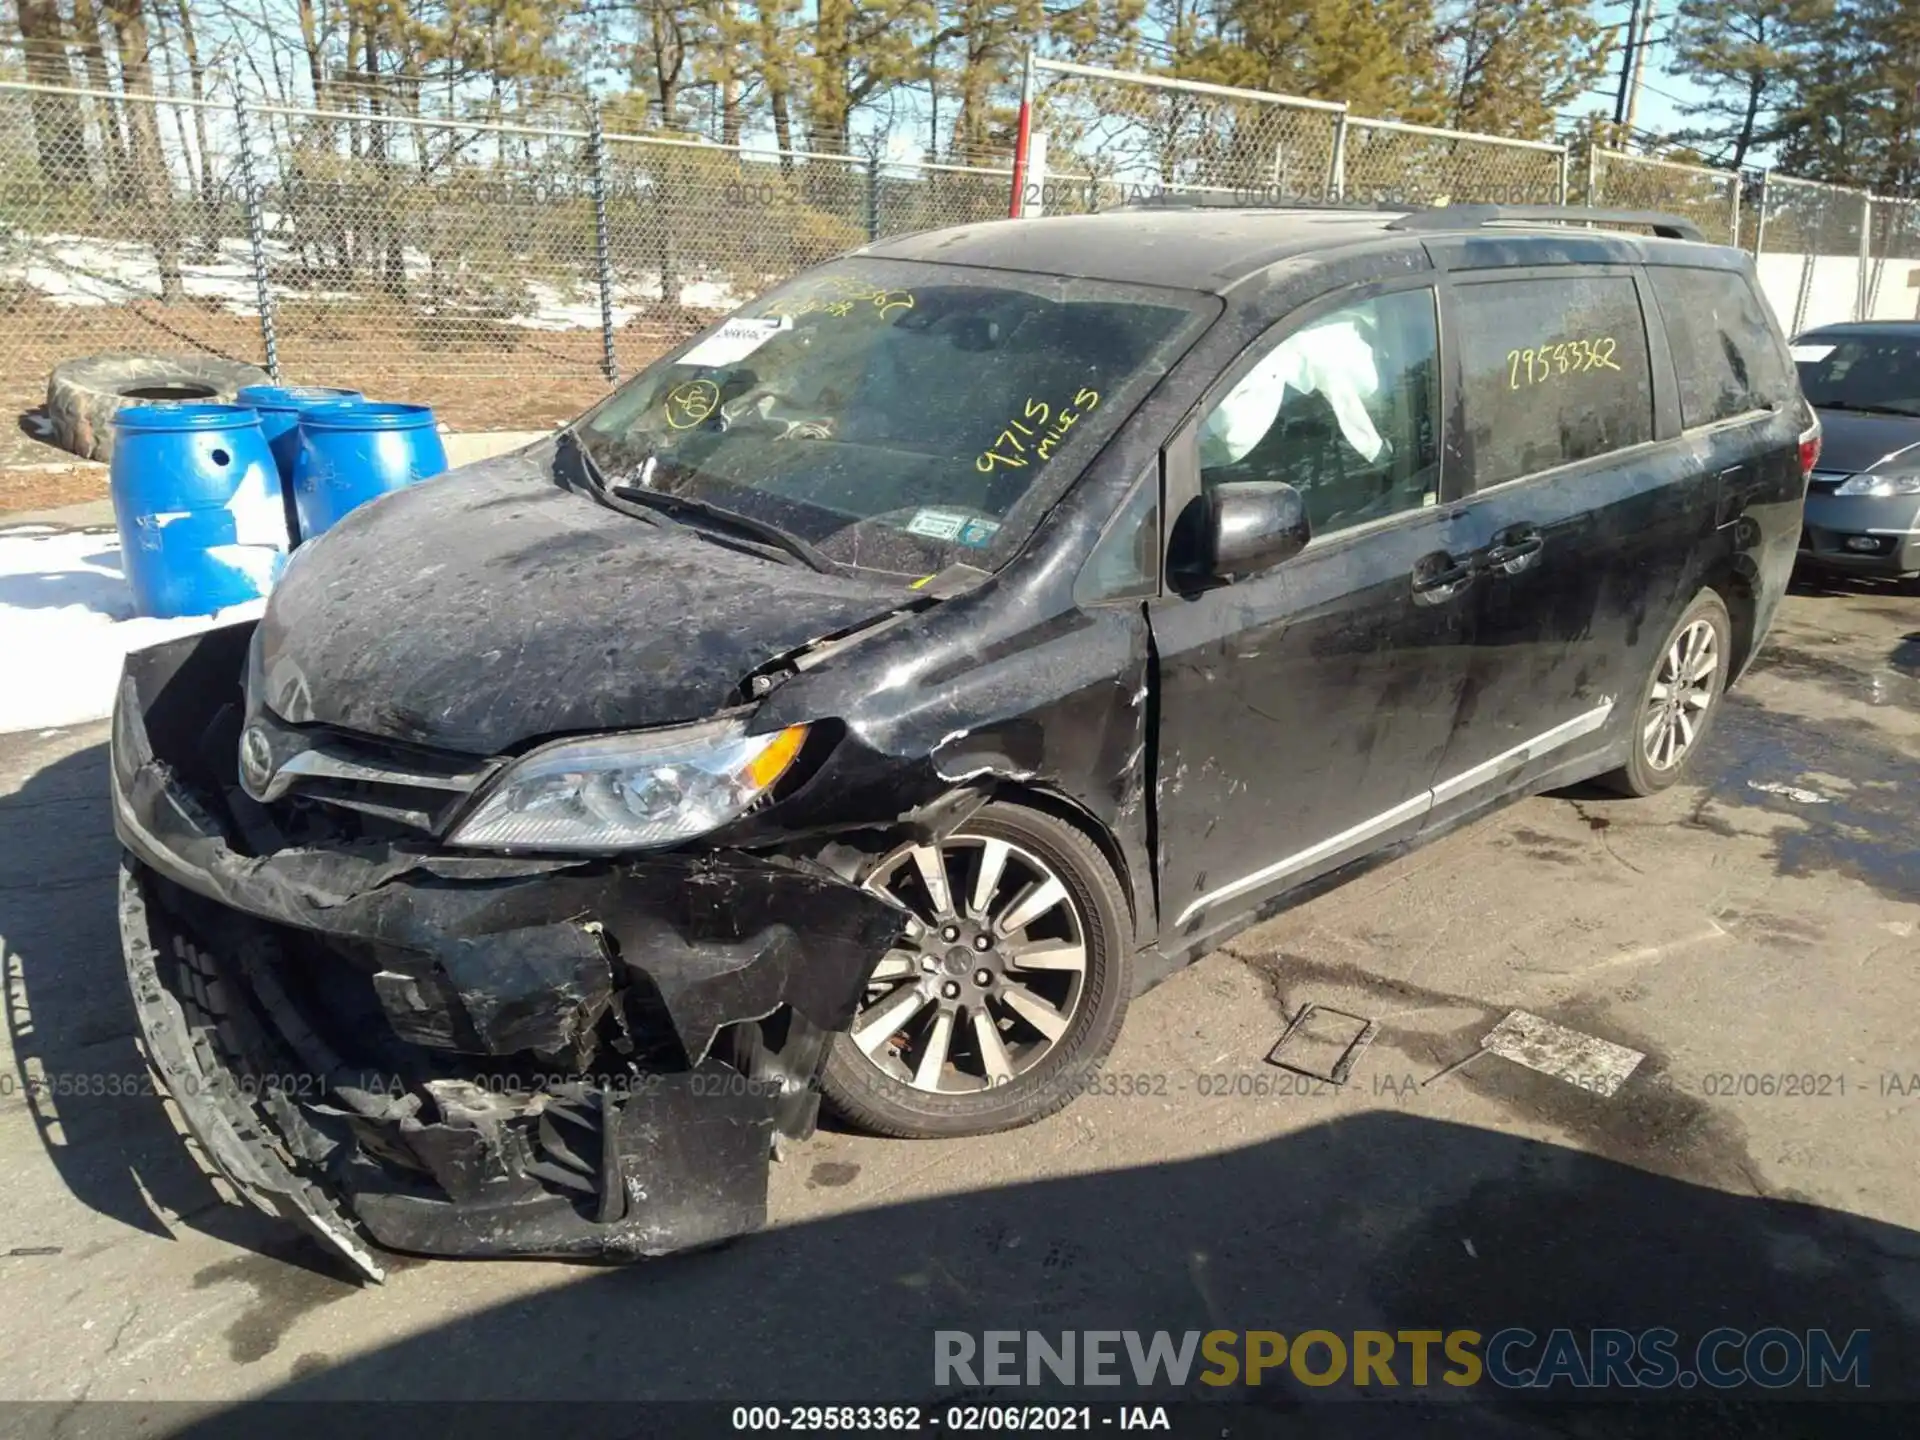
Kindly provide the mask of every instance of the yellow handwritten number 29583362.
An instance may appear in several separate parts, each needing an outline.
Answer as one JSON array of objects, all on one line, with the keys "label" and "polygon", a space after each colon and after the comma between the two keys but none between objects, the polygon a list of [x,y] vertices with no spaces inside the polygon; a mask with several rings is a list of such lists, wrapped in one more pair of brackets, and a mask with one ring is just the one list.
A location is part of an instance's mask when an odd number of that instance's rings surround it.
[{"label": "yellow handwritten number 29583362", "polygon": [[1591,339],[1578,339],[1521,350],[1508,351],[1509,387],[1514,390],[1545,383],[1555,378],[1602,369],[1621,371],[1621,366],[1613,359],[1618,344],[1614,337],[1604,336]]}]

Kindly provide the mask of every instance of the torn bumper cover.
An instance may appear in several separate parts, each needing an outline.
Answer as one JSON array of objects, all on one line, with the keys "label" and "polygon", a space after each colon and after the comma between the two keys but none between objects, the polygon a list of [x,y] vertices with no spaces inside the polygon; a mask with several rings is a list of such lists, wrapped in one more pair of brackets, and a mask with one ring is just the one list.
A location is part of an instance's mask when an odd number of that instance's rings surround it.
[{"label": "torn bumper cover", "polygon": [[130,656],[115,710],[111,760],[115,825],[125,849],[120,913],[126,962],[149,1060],[207,1161],[258,1206],[300,1223],[374,1279],[382,1272],[362,1235],[393,1249],[443,1255],[643,1256],[715,1242],[763,1225],[773,1138],[811,1133],[828,1044],[852,1019],[866,974],[900,934],[899,912],[811,862],[735,851],[576,861],[464,855],[438,848],[427,834],[372,834],[345,821],[317,844],[311,810],[293,841],[285,817],[246,798],[232,778],[247,627],[240,625]]}]

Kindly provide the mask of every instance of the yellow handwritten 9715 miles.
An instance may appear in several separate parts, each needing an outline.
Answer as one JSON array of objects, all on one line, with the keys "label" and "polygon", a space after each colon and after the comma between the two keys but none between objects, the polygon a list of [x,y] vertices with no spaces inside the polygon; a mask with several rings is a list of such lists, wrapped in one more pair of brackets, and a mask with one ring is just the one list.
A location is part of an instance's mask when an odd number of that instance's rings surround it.
[{"label": "yellow handwritten 9715 miles", "polygon": [[1082,414],[1098,406],[1100,398],[1098,391],[1083,387],[1073,398],[1073,408],[1062,406],[1056,410],[1043,401],[1029,397],[1023,407],[1023,416],[1040,430],[1015,419],[997,436],[993,445],[976,457],[976,469],[988,474],[997,467],[1023,468],[1030,464],[1027,455],[1030,447],[1020,437],[1032,440],[1038,435],[1038,442],[1030,448],[1041,461],[1047,460]]},{"label": "yellow handwritten 9715 miles", "polygon": [[1578,339],[1533,348],[1512,350],[1508,354],[1510,390],[1541,384],[1552,379],[1599,369],[1619,371],[1622,367],[1613,359],[1618,344],[1614,337],[1604,336],[1591,339]]}]

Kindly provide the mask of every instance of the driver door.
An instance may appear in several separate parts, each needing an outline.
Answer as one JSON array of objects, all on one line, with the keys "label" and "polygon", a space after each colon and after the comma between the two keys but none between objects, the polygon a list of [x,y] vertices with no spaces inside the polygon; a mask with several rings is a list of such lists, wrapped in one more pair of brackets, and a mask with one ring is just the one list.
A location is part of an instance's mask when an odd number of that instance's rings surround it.
[{"label": "driver door", "polygon": [[1169,511],[1177,515],[1215,484],[1249,480],[1286,482],[1302,492],[1313,533],[1305,550],[1266,573],[1226,585],[1180,590],[1182,524],[1173,526],[1166,590],[1149,608],[1158,666],[1158,833],[1163,931],[1196,942],[1269,898],[1419,828],[1458,712],[1472,645],[1470,534],[1441,488],[1443,446],[1442,367],[1433,284],[1401,282],[1345,292],[1270,331],[1237,362],[1167,452]]}]

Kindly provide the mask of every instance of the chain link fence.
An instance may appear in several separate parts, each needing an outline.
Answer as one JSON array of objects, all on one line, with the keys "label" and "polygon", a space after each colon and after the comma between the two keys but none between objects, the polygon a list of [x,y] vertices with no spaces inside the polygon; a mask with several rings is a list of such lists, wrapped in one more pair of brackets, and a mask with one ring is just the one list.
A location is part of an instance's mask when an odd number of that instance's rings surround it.
[{"label": "chain link fence", "polygon": [[1349,202],[1394,205],[1442,205],[1451,203],[1564,204],[1567,197],[1567,150],[1558,144],[1473,135],[1449,130],[1351,116],[1346,118],[1340,180],[1342,197]]},{"label": "chain link fence", "polygon": [[1637,155],[1595,146],[1590,150],[1588,204],[1616,209],[1661,211],[1691,220],[1709,240],[1721,244],[1738,244],[1741,222],[1741,177],[1736,173]]},{"label": "chain link fence", "polygon": [[1920,319],[1920,202],[1874,199],[1871,204],[1870,253],[1865,272],[1860,319],[1908,320]]},{"label": "chain link fence", "polygon": [[209,102],[145,99],[113,111],[85,92],[50,86],[0,88],[0,400],[14,415],[29,412],[43,399],[47,373],[64,358],[110,351],[204,351],[258,360],[261,341],[248,226],[230,114]]},{"label": "chain link fence", "polygon": [[0,402],[27,413],[43,398],[46,374],[64,358],[113,351],[201,351],[270,366],[287,381],[341,385],[431,403],[454,426],[544,427],[596,400],[613,376],[643,364],[749,296],[812,264],[880,236],[1006,215],[1010,169],[938,165],[607,132],[588,102],[544,101],[537,124],[392,112],[395,97],[349,96],[352,109],[182,100],[0,82]]},{"label": "chain link fence", "polygon": [[[809,265],[880,236],[1005,216],[1014,172],[1006,163],[947,164],[714,143],[669,135],[602,133],[598,110],[582,97],[546,96],[526,114],[464,118],[429,97],[336,87],[322,107],[146,95],[0,81],[0,402],[30,413],[60,360],[107,351],[197,351],[267,365],[290,382],[337,384],[434,404],[454,426],[545,426],[579,410],[628,373],[739,302]],[[1236,198],[1245,203],[1565,203],[1571,183],[1590,205],[1679,212],[1712,239],[1753,250],[1771,302],[1790,329],[1838,319],[1920,314],[1920,207],[1770,174],[1759,178],[1595,147],[1575,166],[1565,147],[1355,117],[1342,105],[1036,59],[1035,128],[1047,156],[1030,174],[1027,213],[1093,212],[1159,193]]]},{"label": "chain link fence", "polygon": [[1757,270],[1783,325],[1792,331],[1858,317],[1864,289],[1863,272],[1870,267],[1870,197],[1863,192],[1796,180],[1768,172],[1761,182],[1754,246]]},{"label": "chain link fence", "polygon": [[1742,246],[1753,254],[1761,284],[1783,327],[1791,332],[1860,318],[1914,318],[1920,311],[1920,269],[1920,251],[1920,209],[1912,202],[1879,199],[1860,191],[1765,172],[1744,174],[1594,148],[1591,152],[1589,202],[1611,208],[1667,211],[1691,218],[1711,241]]},{"label": "chain link fence", "polygon": [[1046,210],[1050,213],[1090,210],[1160,193],[1231,193],[1254,197],[1330,200],[1339,194],[1338,138],[1345,105],[1035,58],[1034,130],[1047,134]]}]

